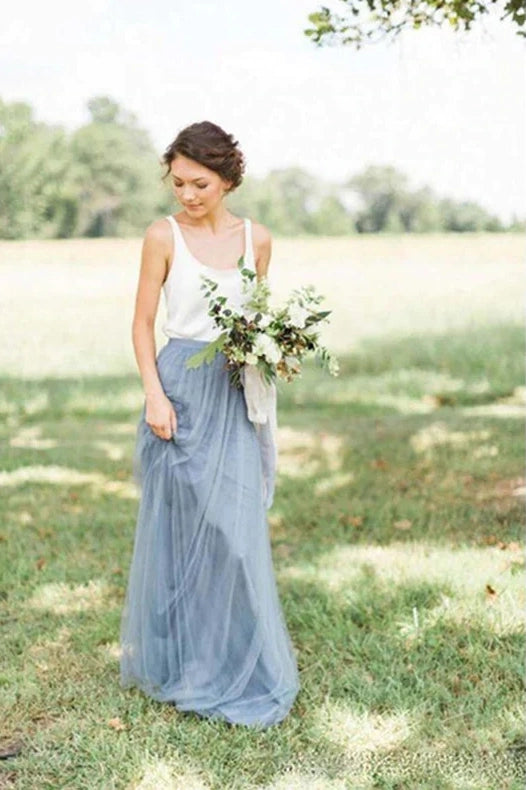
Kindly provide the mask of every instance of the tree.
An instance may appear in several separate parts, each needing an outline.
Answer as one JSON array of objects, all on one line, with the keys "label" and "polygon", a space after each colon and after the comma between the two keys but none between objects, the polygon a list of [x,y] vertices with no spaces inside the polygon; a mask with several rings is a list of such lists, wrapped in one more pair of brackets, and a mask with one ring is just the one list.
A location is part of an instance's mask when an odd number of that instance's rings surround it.
[{"label": "tree", "polygon": [[407,232],[420,232],[441,231],[445,229],[445,225],[436,196],[428,186],[426,186],[414,192],[408,192],[400,196],[400,203],[399,214],[403,230]]},{"label": "tree", "polygon": [[322,197],[311,214],[310,221],[310,232],[317,235],[325,235],[329,236],[338,235],[348,235],[356,233],[353,221],[342,202],[336,195],[328,193]]},{"label": "tree", "polygon": [[466,201],[456,202],[449,199],[445,198],[440,201],[439,206],[443,219],[444,227],[446,231],[455,232],[467,232],[500,231],[504,229],[502,224],[498,218],[488,214],[485,210],[473,201]]},{"label": "tree", "polygon": [[346,186],[353,189],[359,196],[361,203],[361,207],[356,214],[355,222],[358,232],[379,232],[383,230],[389,230],[402,229],[402,221],[400,216],[403,199],[406,194],[407,177],[391,166],[369,166],[361,173],[353,177],[347,182]]},{"label": "tree", "polygon": [[238,213],[254,213],[262,223],[267,225],[278,234],[296,236],[311,232],[310,221],[310,202],[317,199],[318,191],[317,178],[298,167],[272,169],[262,180],[246,178],[239,188],[235,190],[228,199],[228,203],[232,210]]},{"label": "tree", "polygon": [[157,158],[147,132],[139,127],[135,115],[122,110],[116,102],[105,96],[91,98],[87,105],[93,120],[73,133],[71,141],[72,166],[70,176],[77,188],[79,208],[77,235],[98,236],[112,235],[117,236],[128,235],[144,228],[156,214],[156,205],[163,197],[158,181],[160,175]]},{"label": "tree", "polygon": [[[346,8],[341,14],[335,13],[325,6],[307,16],[313,27],[304,29],[304,34],[318,46],[327,45],[350,45],[359,50],[364,43],[372,43],[385,38],[392,40],[404,30],[410,28],[416,29],[425,26],[439,27],[449,23],[455,30],[470,30],[473,23],[492,11],[502,0],[339,0]],[[525,0],[504,0],[502,20],[507,19],[515,26],[517,35],[526,37],[526,7]]]},{"label": "tree", "polygon": [[32,108],[25,102],[6,103],[0,99],[0,237],[5,239],[65,236],[75,216],[75,199],[68,191],[65,178],[68,167],[68,143],[64,130],[35,121]]}]

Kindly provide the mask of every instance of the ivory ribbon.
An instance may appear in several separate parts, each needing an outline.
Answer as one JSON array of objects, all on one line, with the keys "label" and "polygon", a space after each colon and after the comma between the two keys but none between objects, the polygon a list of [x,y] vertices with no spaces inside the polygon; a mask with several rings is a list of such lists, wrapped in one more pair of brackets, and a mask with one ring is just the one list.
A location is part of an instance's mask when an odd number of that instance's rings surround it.
[{"label": "ivory ribbon", "polygon": [[273,501],[278,457],[277,438],[277,394],[275,382],[268,384],[265,380],[261,371],[254,365],[245,363],[240,372],[240,376],[243,387],[248,416],[249,420],[254,423],[258,438],[262,463],[262,468],[265,504],[267,508],[271,507]]}]

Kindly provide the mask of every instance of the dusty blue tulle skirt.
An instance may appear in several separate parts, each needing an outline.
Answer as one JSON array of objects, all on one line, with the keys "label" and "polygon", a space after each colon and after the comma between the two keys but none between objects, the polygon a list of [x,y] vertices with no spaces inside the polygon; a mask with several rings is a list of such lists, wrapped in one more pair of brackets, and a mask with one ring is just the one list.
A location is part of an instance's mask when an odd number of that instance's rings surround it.
[{"label": "dusty blue tulle skirt", "polygon": [[259,433],[248,417],[243,391],[234,388],[224,367],[225,357],[219,352],[212,363],[192,370],[185,367],[185,360],[206,344],[204,340],[171,338],[156,357],[162,387],[175,408],[178,428],[170,441],[157,437],[145,422],[145,406],[138,423],[133,475],[141,491],[131,565],[121,623],[120,683],[124,688],[136,686],[152,698],[174,704],[177,709],[240,724],[266,727],[281,721],[288,713],[299,690],[297,663],[279,599],[272,562],[267,512],[273,496],[272,470],[265,466]]}]

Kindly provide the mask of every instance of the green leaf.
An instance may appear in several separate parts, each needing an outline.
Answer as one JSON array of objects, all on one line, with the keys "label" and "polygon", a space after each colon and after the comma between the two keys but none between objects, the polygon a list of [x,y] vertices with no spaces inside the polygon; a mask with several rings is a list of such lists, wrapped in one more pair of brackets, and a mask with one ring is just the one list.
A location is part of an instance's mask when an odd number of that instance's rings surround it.
[{"label": "green leaf", "polygon": [[319,322],[329,315],[330,315],[332,311],[321,311],[315,314],[308,317],[305,322],[305,325],[309,325],[313,323]]},{"label": "green leaf", "polygon": [[223,347],[228,336],[228,332],[223,332],[215,340],[210,342],[202,349],[194,354],[186,360],[185,366],[189,369],[196,368],[205,363],[207,364],[211,363],[215,356]]}]

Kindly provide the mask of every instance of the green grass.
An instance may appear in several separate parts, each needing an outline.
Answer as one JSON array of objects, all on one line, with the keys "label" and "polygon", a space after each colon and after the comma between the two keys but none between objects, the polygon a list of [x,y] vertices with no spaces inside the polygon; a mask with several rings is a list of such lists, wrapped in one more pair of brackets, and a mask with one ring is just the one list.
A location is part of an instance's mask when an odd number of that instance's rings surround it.
[{"label": "green grass", "polygon": [[341,357],[341,376],[334,380],[311,363],[297,382],[279,385],[280,471],[274,505],[269,514],[273,555],[285,617],[298,655],[301,689],[291,713],[281,725],[262,732],[201,719],[118,687],[118,630],[138,503],[130,475],[135,431],[143,396],[137,375],[2,380],[0,511],[1,740],[24,742],[18,757],[3,761],[0,788],[81,788],[288,789],[412,788],[522,788],[526,774],[523,711],[524,597],[523,512],[523,332],[517,324],[498,322],[490,326],[362,340],[353,352]]}]

